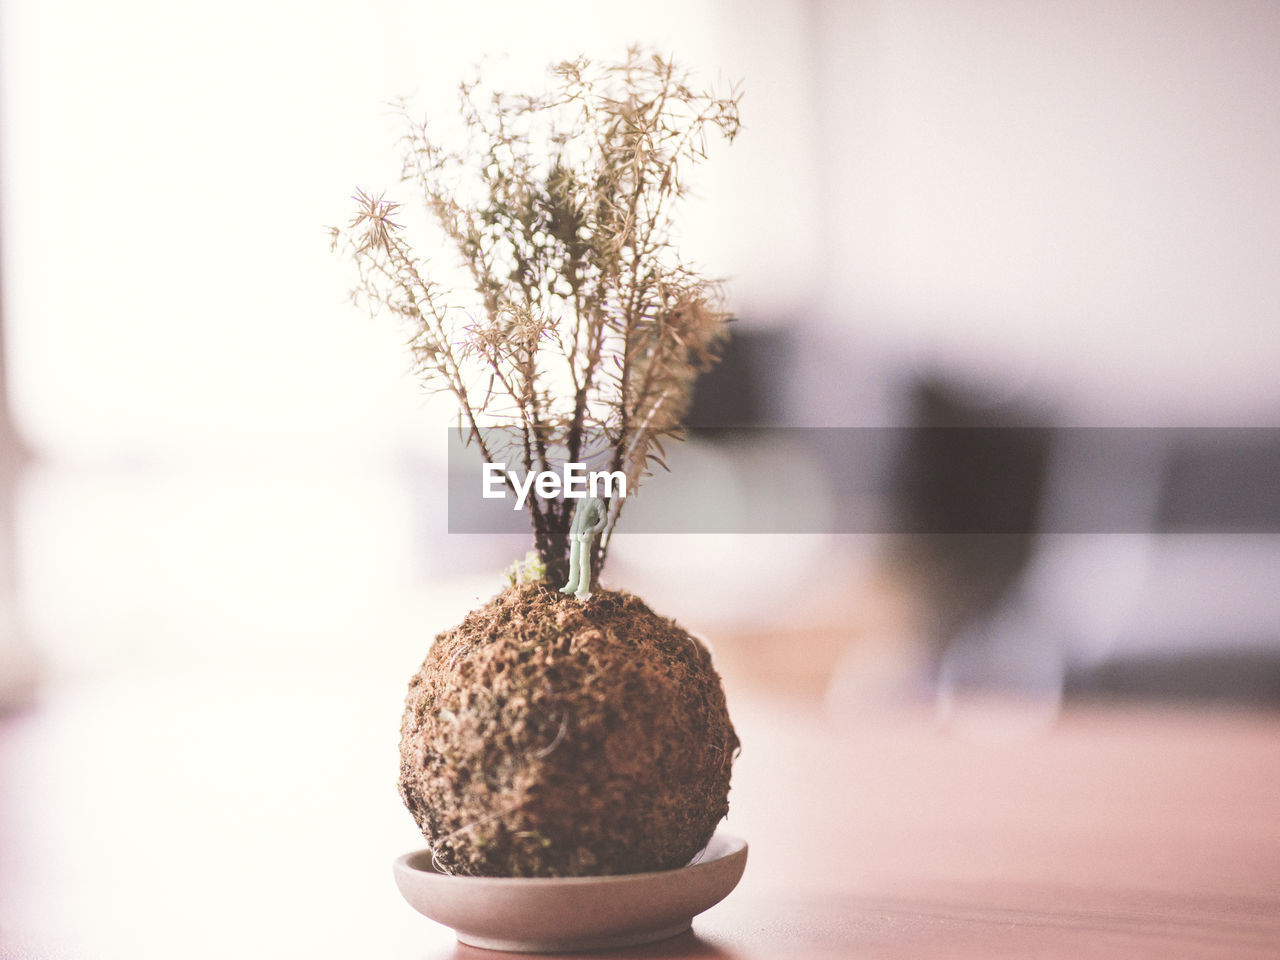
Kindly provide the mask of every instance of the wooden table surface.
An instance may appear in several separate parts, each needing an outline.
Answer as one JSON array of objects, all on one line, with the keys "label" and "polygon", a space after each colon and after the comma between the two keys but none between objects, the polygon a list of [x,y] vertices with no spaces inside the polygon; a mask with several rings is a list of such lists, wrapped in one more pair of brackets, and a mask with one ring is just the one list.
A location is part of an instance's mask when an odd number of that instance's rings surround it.
[{"label": "wooden table surface", "polygon": [[[1001,742],[980,742],[939,729],[927,711],[887,707],[832,714],[810,700],[778,698],[730,684],[730,702],[745,747],[736,768],[728,828],[750,841],[750,858],[742,884],[726,901],[694,920],[693,934],[610,957],[760,958],[887,957],[1280,957],[1280,714],[1146,706],[1069,706],[1045,733]],[[47,689],[38,706],[0,721],[0,958],[300,957],[493,958],[415,913],[401,900],[391,879],[390,860],[422,843],[395,795],[395,743],[402,676],[373,667],[179,668],[66,682]]]}]

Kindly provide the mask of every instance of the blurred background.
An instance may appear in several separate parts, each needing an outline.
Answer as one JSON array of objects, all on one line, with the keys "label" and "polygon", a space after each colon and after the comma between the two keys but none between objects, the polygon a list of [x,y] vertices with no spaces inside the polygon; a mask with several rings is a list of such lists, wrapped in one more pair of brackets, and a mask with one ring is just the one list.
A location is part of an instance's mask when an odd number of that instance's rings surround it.
[{"label": "blurred background", "polygon": [[[525,548],[518,539],[445,537],[439,500],[447,403],[428,402],[410,372],[401,329],[370,321],[346,302],[351,269],[327,251],[324,226],[348,220],[354,187],[396,192],[398,122],[385,103],[402,94],[433,116],[452,117],[456,83],[479,62],[514,85],[539,84],[548,63],[584,52],[613,58],[634,40],[671,51],[713,82],[742,82],[745,133],[705,164],[682,222],[693,258],[728,280],[737,336],[722,369],[701,386],[694,422],[719,425],[1045,427],[989,457],[964,492],[902,482],[901,456],[821,465],[760,444],[682,449],[678,469],[728,490],[791,471],[810,504],[855,495],[876,509],[925,511],[1002,510],[1019,518],[1015,532],[978,536],[681,537],[708,583],[693,596],[660,537],[619,537],[611,575],[702,630],[722,637],[754,625],[724,656],[768,657],[780,630],[814,631],[812,657],[780,650],[812,692],[876,669],[859,652],[890,658],[893,684],[984,674],[1008,682],[1154,685],[1155,692],[1279,697],[1280,601],[1273,433],[1233,434],[1229,468],[1200,478],[1224,505],[1247,496],[1263,513],[1227,535],[1184,534],[1162,506],[1176,477],[1225,453],[1150,443],[1119,466],[1074,456],[1051,427],[1280,427],[1280,116],[1268,105],[1280,79],[1280,13],[1269,3],[822,3],[652,3],[639,18],[584,5],[489,4],[469,14],[427,3],[221,5],[202,12],[136,1],[109,10],[70,1],[3,6],[3,221],[7,684],[153,661],[226,658],[242,643],[256,659],[366,656],[391,600],[496,573]],[[1048,516],[1101,497],[1151,521],[1119,535],[1063,535]],[[933,451],[909,452],[925,479]],[[769,563],[734,563],[745,549]],[[1128,669],[1150,657],[1161,670]]]},{"label": "blurred background", "polygon": [[[118,784],[96,814],[125,817],[131,773],[201,750],[208,767],[175,767],[176,789],[224,791],[240,821],[202,842],[271,821],[277,799],[237,805],[239,750],[185,728],[191,703],[225,718],[230,744],[266,743],[257,772],[274,784],[284,768],[318,791],[333,777],[368,784],[370,805],[388,797],[403,686],[431,638],[497,589],[525,540],[445,534],[443,428],[453,415],[413,382],[401,331],[350,306],[348,265],[329,253],[325,226],[349,220],[356,186],[396,195],[398,122],[385,103],[401,94],[437,116],[452,113],[456,83],[482,58],[517,83],[538,83],[547,63],[581,54],[612,59],[633,41],[657,46],[710,78],[742,82],[744,133],[703,166],[684,223],[689,253],[728,283],[736,336],[722,369],[703,384],[693,418],[702,425],[1025,427],[1014,447],[982,460],[962,492],[930,486],[928,434],[895,456],[830,466],[761,443],[690,445],[671,464],[726,489],[792,472],[807,508],[945,517],[947,510],[1013,510],[1016,532],[618,536],[605,578],[710,638],[734,696],[807,705],[836,727],[863,724],[886,704],[916,704],[953,731],[1041,732],[1068,700],[1108,697],[1280,704],[1280,553],[1275,432],[1188,432],[1186,442],[1145,444],[1118,467],[1074,451],[1060,427],[1280,428],[1280,5],[1243,0],[1009,1],[653,0],[638,8],[586,3],[224,2],[214,5],[6,1],[0,9],[0,219],[4,404],[0,425],[0,707],[16,725],[52,701],[70,710],[19,770],[45,784],[10,795],[16,807],[73,819],[80,778]],[[1100,500],[1148,520],[1120,533],[1065,533],[1061,517]],[[24,896],[39,897],[39,844],[4,851],[28,869]],[[389,846],[412,846],[412,826],[393,809],[379,837]],[[55,758],[87,737],[100,766],[75,771]],[[179,811],[149,812],[156,830],[189,843]],[[321,744],[298,718],[324,704]],[[117,738],[142,738],[146,751],[111,752]],[[1193,525],[1178,510],[1185,489],[1196,492]]]}]

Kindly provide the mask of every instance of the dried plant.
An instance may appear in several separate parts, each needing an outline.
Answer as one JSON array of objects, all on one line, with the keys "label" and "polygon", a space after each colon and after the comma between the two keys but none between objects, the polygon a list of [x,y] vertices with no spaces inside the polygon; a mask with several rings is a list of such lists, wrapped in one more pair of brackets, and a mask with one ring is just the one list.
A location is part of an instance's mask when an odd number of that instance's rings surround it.
[{"label": "dried plant", "polygon": [[[403,103],[398,107],[407,124],[402,181],[417,191],[470,275],[470,290],[446,289],[432,278],[431,266],[410,245],[395,202],[362,190],[356,193],[357,212],[345,230],[333,229],[334,246],[352,254],[360,274],[356,294],[374,313],[388,311],[408,320],[417,366],[427,386],[450,392],[458,402],[461,427],[488,462],[512,458],[528,472],[589,459],[610,471],[623,470],[633,492],[654,463],[664,466],[662,440],[678,435],[695,377],[713,362],[729,316],[721,307],[721,288],[681,259],[677,251],[672,206],[687,193],[687,170],[705,157],[710,134],[732,141],[739,128],[737,91],[722,95],[696,87],[689,73],[665,57],[631,48],[621,62],[600,65],[581,58],[554,66],[547,93],[511,96],[476,81],[460,85],[460,103],[466,136],[455,150],[437,141],[429,124],[413,120]],[[528,503],[537,550],[552,580],[564,576],[574,501],[530,499]],[[616,497],[592,564],[598,572],[623,501]],[[514,449],[500,449],[505,428]]]}]

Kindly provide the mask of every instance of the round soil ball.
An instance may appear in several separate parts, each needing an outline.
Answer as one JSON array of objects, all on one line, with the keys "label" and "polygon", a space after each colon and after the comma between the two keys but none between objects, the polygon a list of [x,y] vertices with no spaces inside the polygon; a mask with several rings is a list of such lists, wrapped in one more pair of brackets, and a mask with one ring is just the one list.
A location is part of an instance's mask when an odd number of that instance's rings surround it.
[{"label": "round soil ball", "polygon": [[438,867],[453,874],[487,876],[578,876],[654,871],[682,867],[704,846],[727,811],[731,766],[739,742],[729,718],[721,684],[706,647],[672,621],[655,615],[641,600],[624,592],[598,590],[584,603],[537,583],[511,588],[468,616],[461,625],[438,636],[410,685],[402,724],[400,793],[431,847]]}]

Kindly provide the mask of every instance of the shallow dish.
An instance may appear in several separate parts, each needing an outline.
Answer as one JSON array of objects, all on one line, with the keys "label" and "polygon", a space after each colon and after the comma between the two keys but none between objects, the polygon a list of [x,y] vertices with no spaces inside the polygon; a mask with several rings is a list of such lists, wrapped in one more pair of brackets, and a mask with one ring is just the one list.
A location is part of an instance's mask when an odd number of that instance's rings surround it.
[{"label": "shallow dish", "polygon": [[554,952],[605,949],[643,944],[674,936],[688,930],[693,917],[722,900],[735,887],[743,874],[747,856],[746,841],[719,833],[689,865],[670,871],[598,877],[550,878],[453,877],[435,870],[429,850],[420,850],[398,858],[394,864],[395,879],[403,896],[419,913],[454,929],[460,941],[481,948],[523,952]]}]

